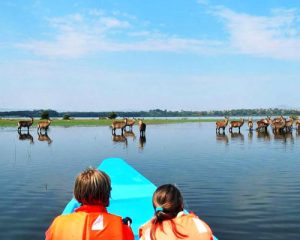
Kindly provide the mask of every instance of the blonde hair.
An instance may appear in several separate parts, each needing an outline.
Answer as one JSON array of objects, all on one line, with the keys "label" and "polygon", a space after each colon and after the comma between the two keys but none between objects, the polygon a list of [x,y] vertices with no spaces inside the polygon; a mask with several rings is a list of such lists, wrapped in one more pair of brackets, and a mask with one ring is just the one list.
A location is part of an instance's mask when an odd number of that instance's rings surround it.
[{"label": "blonde hair", "polygon": [[111,189],[111,184],[110,177],[104,172],[94,168],[89,168],[84,171],[78,175],[75,181],[74,192],[74,196],[79,203],[83,204],[87,204],[91,205],[100,204],[106,207],[109,205],[109,201]]}]

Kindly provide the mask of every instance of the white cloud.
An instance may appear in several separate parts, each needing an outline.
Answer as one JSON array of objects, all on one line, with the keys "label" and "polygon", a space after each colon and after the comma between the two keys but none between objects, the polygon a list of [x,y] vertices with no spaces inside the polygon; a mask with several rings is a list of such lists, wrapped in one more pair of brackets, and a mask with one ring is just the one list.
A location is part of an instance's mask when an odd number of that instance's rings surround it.
[{"label": "white cloud", "polygon": [[144,30],[136,30],[138,24],[134,22],[134,18],[130,17],[130,21],[119,19],[115,17],[105,15],[104,12],[93,9],[89,12],[89,16],[84,16],[80,14],[75,14],[58,18],[47,19],[50,26],[56,30],[52,40],[32,40],[16,44],[17,47],[33,53],[39,55],[51,57],[77,58],[86,55],[104,52],[125,51],[141,51],[164,52],[191,52],[201,54],[214,54],[216,47],[220,47],[222,43],[218,41],[212,41],[187,38],[163,34],[158,31]]},{"label": "white cloud", "polygon": [[74,14],[57,18],[48,19],[48,23],[55,31],[51,40],[47,40],[35,39],[16,44],[17,47],[33,53],[39,55],[50,57],[77,58],[91,54],[98,54],[104,52],[132,51],[147,52],[160,52],[193,53],[203,55],[241,54],[274,59],[295,60],[300,60],[300,34],[299,21],[300,17],[295,9],[273,9],[270,16],[256,16],[248,14],[236,12],[223,6],[211,6],[209,1],[198,1],[199,4],[205,5],[215,17],[222,18],[228,37],[225,41],[193,38],[186,38],[181,36],[166,34],[156,30],[152,30],[150,25],[145,25],[145,22],[140,22],[135,17],[119,12],[115,12],[110,15],[101,10],[95,9],[90,10],[86,15],[80,14]]},{"label": "white cloud", "polygon": [[237,51],[237,53],[247,54],[255,56],[266,57],[278,59],[285,59],[300,60],[300,54],[299,17],[294,9],[274,9],[271,16],[256,16],[235,12],[227,8],[221,6],[214,8],[214,13],[223,19],[229,35],[229,43],[231,47]]}]

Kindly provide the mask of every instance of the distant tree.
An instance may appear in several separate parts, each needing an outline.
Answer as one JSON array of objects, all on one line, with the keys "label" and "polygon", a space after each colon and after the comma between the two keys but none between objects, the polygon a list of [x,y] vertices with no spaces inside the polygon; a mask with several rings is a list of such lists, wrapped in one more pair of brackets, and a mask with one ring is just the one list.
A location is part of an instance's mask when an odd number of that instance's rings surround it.
[{"label": "distant tree", "polygon": [[118,115],[114,112],[111,112],[108,117],[110,119],[115,119],[117,116]]},{"label": "distant tree", "polygon": [[70,120],[70,118],[71,118],[69,114],[64,114],[63,116],[63,120]]},{"label": "distant tree", "polygon": [[292,118],[294,120],[298,120],[299,119],[298,115],[293,114],[289,116],[291,117],[289,118]]},{"label": "distant tree", "polygon": [[47,111],[42,111],[41,114],[40,118],[43,119],[49,119],[50,115],[49,117],[49,112]]}]

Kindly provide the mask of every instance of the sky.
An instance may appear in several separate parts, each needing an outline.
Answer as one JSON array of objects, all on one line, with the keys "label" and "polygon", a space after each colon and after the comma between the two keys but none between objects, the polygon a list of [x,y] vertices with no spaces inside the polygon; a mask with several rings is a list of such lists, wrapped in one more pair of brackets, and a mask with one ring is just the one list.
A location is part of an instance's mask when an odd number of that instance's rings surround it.
[{"label": "sky", "polygon": [[290,0],[249,0],[245,1],[227,0],[132,0],[128,1],[100,0],[13,0],[0,0],[0,110],[18,110],[51,109],[62,111],[134,111],[156,109],[179,110],[223,110],[243,108],[300,108],[300,1]]}]

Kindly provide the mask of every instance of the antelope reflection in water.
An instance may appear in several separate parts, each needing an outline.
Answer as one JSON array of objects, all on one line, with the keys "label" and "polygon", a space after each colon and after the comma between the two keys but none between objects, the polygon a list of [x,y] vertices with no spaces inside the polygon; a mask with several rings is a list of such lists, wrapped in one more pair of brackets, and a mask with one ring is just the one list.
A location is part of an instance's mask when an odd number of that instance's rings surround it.
[{"label": "antelope reflection in water", "polygon": [[271,139],[269,132],[270,131],[257,131],[256,134],[257,132],[257,137],[258,139],[262,139],[266,141],[270,141]]},{"label": "antelope reflection in water", "polygon": [[221,133],[217,132],[216,135],[216,139],[218,142],[222,142],[226,144],[227,145],[229,141],[227,134],[224,133],[226,132]]},{"label": "antelope reflection in water", "polygon": [[23,141],[28,140],[29,140],[32,145],[34,143],[33,136],[28,132],[29,133],[24,133],[18,132],[19,138],[19,140]]},{"label": "antelope reflection in water", "polygon": [[140,136],[139,139],[139,149],[143,150],[146,143],[146,136]]},{"label": "antelope reflection in water", "polygon": [[123,132],[124,137],[128,138],[132,138],[134,142],[136,138],[136,137],[133,131],[129,130],[129,131],[124,130],[124,134]]},{"label": "antelope reflection in water", "polygon": [[125,147],[127,147],[128,143],[127,138],[123,135],[112,134],[112,141],[115,143],[124,143]]},{"label": "antelope reflection in water", "polygon": [[298,129],[296,129],[296,138],[300,138],[300,130]]},{"label": "antelope reflection in water", "polygon": [[253,129],[251,130],[249,130],[248,135],[248,141],[251,142],[253,138]]},{"label": "antelope reflection in water", "polygon": [[238,132],[230,132],[230,134],[231,140],[235,140],[233,141],[238,140],[240,140],[238,141],[244,142],[244,135],[242,133]]},{"label": "antelope reflection in water", "polygon": [[292,143],[293,145],[294,143],[294,138],[292,132],[288,132],[286,133],[274,133],[274,140],[276,141],[280,141],[284,143],[287,143],[288,141]]},{"label": "antelope reflection in water", "polygon": [[38,140],[41,141],[46,141],[48,144],[49,146],[52,142],[52,140],[48,135],[46,131],[44,134],[43,134],[39,132],[38,135]]}]

